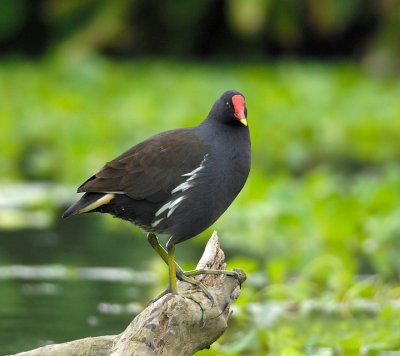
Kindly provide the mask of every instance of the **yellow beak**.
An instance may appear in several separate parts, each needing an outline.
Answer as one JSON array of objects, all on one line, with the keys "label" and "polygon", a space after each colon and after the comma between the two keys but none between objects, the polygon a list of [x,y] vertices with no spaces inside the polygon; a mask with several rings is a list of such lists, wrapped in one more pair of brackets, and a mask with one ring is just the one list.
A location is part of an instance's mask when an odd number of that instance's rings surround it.
[{"label": "yellow beak", "polygon": [[247,126],[248,125],[247,122],[246,118],[243,118],[239,120],[243,125]]}]

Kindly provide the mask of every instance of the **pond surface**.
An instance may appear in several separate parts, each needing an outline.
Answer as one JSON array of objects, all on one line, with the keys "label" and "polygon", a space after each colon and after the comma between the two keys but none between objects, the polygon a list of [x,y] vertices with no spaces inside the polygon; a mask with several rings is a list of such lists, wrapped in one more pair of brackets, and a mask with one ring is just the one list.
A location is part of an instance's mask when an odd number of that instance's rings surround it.
[{"label": "pond surface", "polygon": [[[58,343],[91,336],[114,334],[122,332],[136,314],[140,312],[147,301],[163,290],[166,269],[146,241],[145,234],[124,222],[118,222],[109,217],[94,215],[78,216],[64,221],[57,217],[61,215],[61,210],[55,213],[54,223],[46,228],[0,229],[0,355],[25,351],[50,343]],[[161,271],[162,279],[153,269]]]},{"label": "pond surface", "polygon": [[[129,223],[98,214],[76,216],[66,220],[61,219],[63,208],[57,206],[56,202],[66,206],[75,195],[69,196],[57,187],[42,185],[29,185],[29,187],[0,188],[0,355],[12,354],[36,348],[51,343],[59,343],[91,336],[119,334],[148,302],[167,287],[167,268],[147,243],[144,233]],[[208,350],[200,352],[199,355],[256,355],[273,354],[342,355],[352,354],[373,355],[400,351],[400,290],[395,283],[392,288],[384,285],[378,275],[358,275],[352,285],[340,295],[329,292],[330,285],[321,285],[322,294],[315,293],[319,274],[301,273],[282,283],[272,283],[266,279],[266,272],[263,266],[269,267],[273,260],[264,265],[251,256],[245,247],[229,245],[229,234],[221,230],[221,240],[232,267],[244,268],[248,276],[240,297],[235,303],[233,317],[225,334]],[[191,269],[199,259],[210,231],[201,236],[179,245],[177,249],[177,259],[183,268]],[[321,269],[322,276],[334,274],[338,272],[334,269]]]}]

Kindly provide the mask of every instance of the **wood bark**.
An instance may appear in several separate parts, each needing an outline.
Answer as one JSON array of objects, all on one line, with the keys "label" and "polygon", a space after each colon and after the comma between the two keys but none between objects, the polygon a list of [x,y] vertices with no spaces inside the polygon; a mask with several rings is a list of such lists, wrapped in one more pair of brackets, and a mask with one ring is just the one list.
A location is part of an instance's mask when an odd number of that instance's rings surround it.
[{"label": "wood bark", "polygon": [[[92,337],[60,344],[49,345],[33,350],[16,354],[20,356],[51,356],[78,355],[92,356],[163,355],[168,356],[173,355],[180,356],[191,355],[202,349],[207,348],[220,337],[227,327],[228,321],[231,315],[230,305],[239,296],[241,283],[245,282],[246,276],[242,270],[235,269],[239,278],[222,275],[202,275],[194,277],[205,285],[215,300],[210,300],[201,292],[184,282],[178,282],[179,294],[167,294],[151,303],[138,315],[134,319],[126,329],[120,335]],[[225,270],[226,266],[224,253],[220,247],[218,235],[214,232],[208,242],[202,257],[198,264],[196,269],[210,269]]]}]

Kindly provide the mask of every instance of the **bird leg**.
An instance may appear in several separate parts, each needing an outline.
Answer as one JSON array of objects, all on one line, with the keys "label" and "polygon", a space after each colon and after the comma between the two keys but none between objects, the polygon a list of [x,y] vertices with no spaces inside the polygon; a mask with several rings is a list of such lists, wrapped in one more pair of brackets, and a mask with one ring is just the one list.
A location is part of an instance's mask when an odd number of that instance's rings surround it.
[{"label": "bird leg", "polygon": [[[182,268],[174,261],[175,267],[175,274],[178,279],[186,282],[195,286],[201,290],[211,301],[213,301],[213,297],[207,289],[201,282],[194,279],[186,275]],[[158,239],[154,233],[148,233],[147,238],[148,241],[152,247],[158,254],[169,267],[169,254],[159,243]],[[189,271],[189,273],[196,272],[194,271]],[[224,270],[220,272],[225,272]]]},{"label": "bird leg", "polygon": [[169,273],[169,279],[168,292],[176,294],[177,292],[177,278],[176,274],[175,255],[175,245],[170,241],[168,241],[167,246],[168,261]]},{"label": "bird leg", "polygon": [[237,272],[233,271],[218,270],[208,269],[200,269],[196,270],[186,271],[185,270],[184,275],[188,277],[190,276],[203,275],[224,275],[233,277],[238,279],[239,281],[239,276]]},{"label": "bird leg", "polygon": [[[153,233],[148,233],[147,235],[147,239],[150,244],[152,247],[158,254],[163,260],[168,266],[168,254],[166,250],[160,245],[158,240],[155,234]],[[179,272],[183,272],[182,268],[175,262],[175,268],[178,274]]]}]

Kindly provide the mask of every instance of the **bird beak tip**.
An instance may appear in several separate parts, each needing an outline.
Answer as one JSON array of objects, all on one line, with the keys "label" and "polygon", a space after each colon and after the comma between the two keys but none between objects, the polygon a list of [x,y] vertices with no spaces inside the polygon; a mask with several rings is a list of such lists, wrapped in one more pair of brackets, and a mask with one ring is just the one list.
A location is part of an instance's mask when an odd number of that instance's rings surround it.
[{"label": "bird beak tip", "polygon": [[244,126],[248,126],[247,119],[245,118],[243,118],[239,120]]}]

